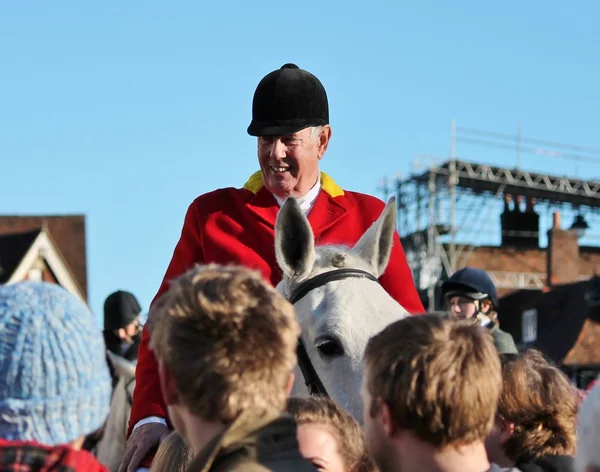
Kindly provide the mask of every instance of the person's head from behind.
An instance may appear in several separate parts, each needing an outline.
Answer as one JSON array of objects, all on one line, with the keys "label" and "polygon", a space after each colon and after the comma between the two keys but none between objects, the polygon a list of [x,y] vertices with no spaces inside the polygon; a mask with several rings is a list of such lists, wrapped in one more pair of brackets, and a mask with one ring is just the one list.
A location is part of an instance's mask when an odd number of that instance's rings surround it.
[{"label": "person's head from behind", "polygon": [[443,282],[442,287],[442,293],[449,315],[453,318],[459,320],[469,319],[475,321],[479,321],[483,326],[497,322],[497,316],[498,300],[496,287],[487,273],[483,270],[471,267],[466,267],[454,273],[448,280]]},{"label": "person's head from behind", "polygon": [[501,388],[501,374],[500,361],[489,331],[469,322],[448,320],[436,315],[421,315],[400,320],[388,326],[368,342],[364,358],[365,371],[362,392],[364,408],[363,417],[369,451],[382,470],[418,470],[416,463],[426,461],[435,460],[443,455],[445,461],[456,465],[457,470],[461,470],[466,461],[487,462],[483,443],[493,425],[495,411]]},{"label": "person's head from behind", "polygon": [[492,433],[486,441],[487,452],[492,461],[504,466],[510,466],[521,461],[534,461],[546,456],[574,456],[576,445],[576,426],[579,398],[576,390],[562,371],[548,362],[539,351],[531,349],[517,355],[502,355],[503,387],[497,411],[495,425]]},{"label": "person's head from behind", "polygon": [[193,453],[191,449],[179,433],[172,431],[160,445],[152,462],[151,472],[185,472],[193,459]]},{"label": "person's head from behind", "polygon": [[297,435],[301,453],[307,459],[319,470],[327,472],[372,472],[375,467],[368,454],[363,431],[356,420],[330,399],[322,396],[315,396],[302,398],[293,397],[288,400],[287,410],[295,419],[298,429]]},{"label": "person's head from behind", "polygon": [[245,411],[282,411],[293,380],[297,341],[300,331],[292,305],[256,272],[242,267],[209,265],[195,267],[175,280],[168,291],[155,305],[150,315],[151,331],[151,346],[158,359],[162,392],[174,425],[187,442],[197,452],[195,442],[186,435],[186,427],[199,421],[205,424],[229,425]]},{"label": "person's head from behind", "polygon": [[578,416],[577,438],[577,451],[575,459],[575,472],[600,472],[600,449],[598,445],[600,441],[600,383],[596,383],[589,391],[580,408]]},{"label": "person's head from behind", "polygon": [[30,441],[49,446],[69,444],[76,449],[80,449],[85,436],[94,432],[102,426],[108,415],[111,395],[111,383],[107,364],[103,337],[94,317],[84,303],[59,286],[47,283],[22,282],[11,285],[0,285],[0,396],[0,438],[11,441]]},{"label": "person's head from behind", "polygon": [[249,134],[258,138],[258,156],[265,187],[278,197],[285,198],[289,196],[302,197],[316,184],[319,174],[319,162],[326,152],[331,135],[329,120],[328,100],[325,89],[317,77],[293,64],[287,64],[266,75],[258,85],[253,98],[252,121],[248,129]]}]

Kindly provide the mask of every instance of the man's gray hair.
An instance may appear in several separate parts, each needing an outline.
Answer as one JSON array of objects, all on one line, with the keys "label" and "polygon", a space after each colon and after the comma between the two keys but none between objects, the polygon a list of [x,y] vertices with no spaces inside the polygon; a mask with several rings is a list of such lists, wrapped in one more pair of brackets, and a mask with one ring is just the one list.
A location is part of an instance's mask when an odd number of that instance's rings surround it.
[{"label": "man's gray hair", "polygon": [[[321,125],[319,126],[313,126],[308,128],[311,132],[311,140],[317,142],[320,137],[325,126]],[[259,142],[261,137],[257,137],[257,142]]]},{"label": "man's gray hair", "polygon": [[596,384],[589,390],[588,394],[580,408],[578,418],[578,440],[577,451],[575,461],[575,472],[585,472],[589,466],[590,466],[600,471],[600,449],[598,446],[600,439],[600,384]]},{"label": "man's gray hair", "polygon": [[311,138],[313,141],[317,141],[321,135],[322,132],[324,128],[325,127],[321,125],[319,126],[315,126],[311,127]]}]

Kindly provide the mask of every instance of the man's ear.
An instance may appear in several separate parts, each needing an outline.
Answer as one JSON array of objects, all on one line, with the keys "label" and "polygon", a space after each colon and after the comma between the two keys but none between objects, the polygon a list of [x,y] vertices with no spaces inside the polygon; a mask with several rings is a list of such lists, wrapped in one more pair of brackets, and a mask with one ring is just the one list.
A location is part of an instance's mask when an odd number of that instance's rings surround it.
[{"label": "man's ear", "polygon": [[286,395],[289,396],[290,396],[293,389],[294,384],[295,380],[295,372],[292,372],[289,377],[286,387]]},{"label": "man's ear", "polygon": [[499,438],[501,444],[505,444],[513,435],[515,430],[515,424],[510,422],[502,424],[501,431]]},{"label": "man's ear", "polygon": [[394,435],[396,429],[393,420],[391,411],[389,407],[382,399],[378,398],[377,400],[379,413],[381,424],[386,436],[390,437]]},{"label": "man's ear", "polygon": [[318,144],[318,159],[321,160],[324,156],[326,152],[332,135],[332,131],[331,126],[325,125],[319,137]]},{"label": "man's ear", "polygon": [[176,382],[167,366],[161,361],[159,361],[159,375],[161,390],[162,395],[166,405],[175,405],[179,403],[179,394]]}]

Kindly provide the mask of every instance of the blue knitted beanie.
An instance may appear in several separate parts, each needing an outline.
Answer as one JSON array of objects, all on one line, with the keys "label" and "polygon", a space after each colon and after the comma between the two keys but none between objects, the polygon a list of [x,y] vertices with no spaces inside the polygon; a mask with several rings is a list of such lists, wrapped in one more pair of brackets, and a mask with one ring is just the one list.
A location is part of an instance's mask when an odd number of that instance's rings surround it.
[{"label": "blue knitted beanie", "polygon": [[59,286],[46,283],[21,282],[16,284],[0,286],[0,439],[34,441],[48,446],[69,443],[100,428],[108,415],[111,393],[111,385],[102,334],[92,314],[83,303]]}]

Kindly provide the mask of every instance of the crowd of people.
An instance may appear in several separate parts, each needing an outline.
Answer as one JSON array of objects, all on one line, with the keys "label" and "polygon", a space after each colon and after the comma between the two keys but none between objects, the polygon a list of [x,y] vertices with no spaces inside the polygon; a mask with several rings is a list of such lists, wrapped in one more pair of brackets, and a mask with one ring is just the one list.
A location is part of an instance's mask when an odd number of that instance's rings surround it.
[{"label": "crowd of people", "polygon": [[[289,471],[293,470],[354,471],[600,471],[597,443],[600,439],[600,385],[594,386],[584,402],[563,372],[536,350],[501,354],[495,345],[492,331],[475,316],[463,319],[436,313],[408,317],[393,323],[370,339],[364,354],[364,379],[360,394],[363,401],[363,417],[357,420],[325,396],[289,397],[295,369],[297,341],[300,331],[293,306],[257,272],[241,266],[197,265],[174,280],[150,311],[147,327],[152,330],[151,347],[158,361],[160,386],[173,430],[161,440],[151,471]],[[86,306],[59,286],[45,283],[24,282],[0,287],[0,366],[2,373],[0,412],[0,471],[105,470],[83,446],[86,437],[102,429],[110,405],[111,383],[103,335]]]},{"label": "crowd of people", "polygon": [[[27,281],[0,287],[0,470],[20,472],[107,470],[90,451],[90,444],[102,436],[118,374],[110,367],[112,354],[137,362],[132,408],[119,472],[150,471],[392,471],[475,472],[600,471],[600,455],[595,445],[600,439],[600,386],[594,387],[585,400],[560,369],[534,350],[519,351],[511,336],[499,328],[497,290],[486,273],[471,266],[456,272],[441,286],[448,311],[425,314],[397,233],[371,257],[380,270],[379,285],[411,315],[393,322],[369,339],[363,354],[361,390],[345,392],[362,398],[362,416],[356,418],[327,396],[298,397],[291,394],[295,379],[301,330],[294,306],[277,286],[282,277],[274,247],[277,212],[287,198],[295,198],[310,223],[311,237],[319,243],[353,247],[381,214],[385,204],[374,197],[342,189],[319,168],[332,135],[326,89],[314,75],[289,63],[263,77],[255,91],[249,135],[256,137],[260,170],[241,188],[225,188],[199,196],[189,207],[174,254],[142,328],[140,304],[130,292],[118,291],[106,298],[104,331],[100,330],[87,306],[58,285]],[[291,253],[293,269],[303,275],[302,261],[308,255]],[[334,261],[343,270],[343,260]]]}]

